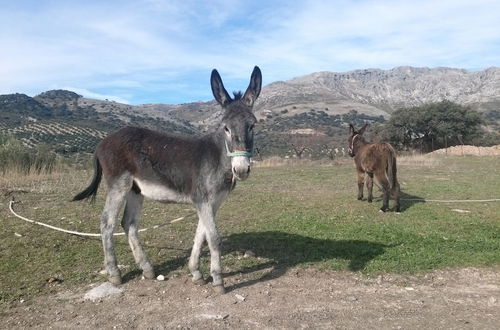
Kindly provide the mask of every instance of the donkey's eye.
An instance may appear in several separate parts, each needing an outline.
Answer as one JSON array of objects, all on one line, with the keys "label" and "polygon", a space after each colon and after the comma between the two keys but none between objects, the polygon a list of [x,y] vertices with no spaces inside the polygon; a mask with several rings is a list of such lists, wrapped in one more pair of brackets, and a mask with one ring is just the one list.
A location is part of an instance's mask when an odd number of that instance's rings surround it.
[{"label": "donkey's eye", "polygon": [[231,134],[231,133],[230,129],[226,126],[224,126],[224,130],[227,134]]},{"label": "donkey's eye", "polygon": [[249,126],[248,130],[251,131],[254,129],[254,124],[253,124]]}]

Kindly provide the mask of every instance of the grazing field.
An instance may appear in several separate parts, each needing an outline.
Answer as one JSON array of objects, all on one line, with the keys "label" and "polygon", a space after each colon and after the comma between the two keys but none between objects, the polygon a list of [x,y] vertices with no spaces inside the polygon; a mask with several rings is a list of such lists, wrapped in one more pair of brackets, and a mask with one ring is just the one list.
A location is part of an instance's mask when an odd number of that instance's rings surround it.
[{"label": "grazing field", "polygon": [[[374,188],[374,204],[356,200],[355,172],[351,161],[345,160],[334,163],[292,163],[272,167],[256,166],[248,180],[239,184],[218,213],[218,226],[223,239],[223,265],[226,276],[238,274],[248,286],[269,276],[278,277],[292,267],[312,268],[318,271],[328,270],[358,272],[371,276],[389,273],[418,274],[426,271],[451,267],[492,266],[500,264],[500,202],[447,203],[423,202],[422,199],[443,200],[480,200],[500,198],[500,173],[498,157],[449,156],[435,156],[404,157],[399,160],[399,179],[402,189],[402,213],[379,213],[381,192]],[[7,175],[0,178],[0,300],[3,307],[39,296],[105,280],[105,276],[100,274],[103,258],[100,239],[77,237],[24,222],[12,216],[8,210],[8,202],[14,195],[16,211],[25,217],[68,229],[95,233],[99,231],[99,218],[104,199],[104,184],[99,192],[96,204],[68,201],[86,186],[92,175],[91,170],[72,173],[68,170],[48,175],[31,176]],[[184,220],[143,232],[141,237],[157,273],[170,278],[187,274],[187,262],[197,221],[190,205],[162,204],[146,201],[142,219],[142,228],[159,225],[181,216],[187,216]],[[139,277],[141,273],[136,266],[125,237],[116,237],[116,252],[126,281]],[[208,257],[204,255],[203,272],[208,273]],[[246,250],[254,251],[256,257],[243,257]]]}]

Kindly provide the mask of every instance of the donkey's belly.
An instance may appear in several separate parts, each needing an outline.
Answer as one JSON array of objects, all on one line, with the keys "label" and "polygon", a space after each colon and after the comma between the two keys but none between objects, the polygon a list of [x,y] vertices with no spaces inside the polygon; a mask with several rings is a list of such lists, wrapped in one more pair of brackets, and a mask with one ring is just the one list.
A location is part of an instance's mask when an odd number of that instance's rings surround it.
[{"label": "donkey's belly", "polygon": [[145,181],[141,181],[136,179],[134,180],[141,191],[141,194],[148,198],[159,201],[163,202],[167,202],[186,203],[191,202],[190,197],[175,190],[171,189],[167,186],[156,183]]}]

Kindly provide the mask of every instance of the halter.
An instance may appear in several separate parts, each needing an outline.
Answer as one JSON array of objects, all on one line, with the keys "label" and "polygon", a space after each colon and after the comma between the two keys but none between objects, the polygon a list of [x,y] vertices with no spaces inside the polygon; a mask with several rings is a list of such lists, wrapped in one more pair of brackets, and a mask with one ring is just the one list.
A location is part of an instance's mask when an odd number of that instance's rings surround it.
[{"label": "halter", "polygon": [[354,147],[355,138],[359,136],[359,134],[355,134],[352,139],[351,142],[351,146],[349,147],[349,151],[352,153],[354,150],[353,151]]},{"label": "halter", "polygon": [[254,155],[253,152],[245,151],[238,151],[230,152],[226,139],[225,141],[225,145],[228,157],[247,157],[249,158],[253,156]]}]

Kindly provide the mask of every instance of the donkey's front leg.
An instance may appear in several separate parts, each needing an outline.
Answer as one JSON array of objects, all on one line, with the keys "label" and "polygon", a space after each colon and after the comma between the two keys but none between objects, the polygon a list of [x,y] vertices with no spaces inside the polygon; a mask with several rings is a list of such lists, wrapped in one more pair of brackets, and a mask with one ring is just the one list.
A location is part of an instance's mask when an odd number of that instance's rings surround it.
[{"label": "donkey's front leg", "polygon": [[193,276],[192,281],[195,283],[201,285],[206,283],[199,269],[199,262],[201,250],[205,239],[205,231],[203,223],[200,216],[199,219],[192,249],[191,254],[189,261],[189,268],[192,275]]},{"label": "donkey's front leg", "polygon": [[215,219],[215,211],[213,206],[209,204],[205,204],[200,208],[199,215],[200,222],[202,223],[205,230],[205,236],[209,247],[211,259],[211,264],[210,268],[213,281],[213,285],[215,290],[220,293],[225,293],[222,275],[221,260],[221,243],[219,235],[217,231]]}]

